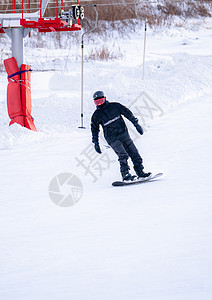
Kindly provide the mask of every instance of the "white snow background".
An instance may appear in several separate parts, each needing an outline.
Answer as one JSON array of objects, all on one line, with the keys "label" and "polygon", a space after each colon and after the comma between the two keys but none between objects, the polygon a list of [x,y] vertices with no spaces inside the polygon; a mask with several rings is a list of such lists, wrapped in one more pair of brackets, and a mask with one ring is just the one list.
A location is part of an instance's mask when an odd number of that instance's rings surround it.
[{"label": "white snow background", "polygon": [[[32,132],[16,124],[10,127],[6,103],[7,73],[0,74],[0,194],[1,198],[0,219],[0,299],[5,300],[118,300],[212,300],[212,191],[211,176],[212,158],[211,154],[212,106],[212,19],[190,20],[187,24],[152,30],[148,28],[144,80],[142,80],[143,40],[143,27],[137,26],[135,32],[121,37],[115,32],[108,40],[85,37],[85,53],[105,46],[111,51],[121,52],[122,59],[103,61],[84,61],[84,124],[87,129],[80,129],[80,43],[76,43],[69,49],[38,49],[30,46],[30,41],[26,38],[26,62],[32,66],[39,62],[49,71],[53,66],[47,58],[52,55],[60,67],[60,71],[32,72],[32,112],[38,132]],[[119,166],[115,155],[102,138],[100,143],[103,152],[100,156],[94,151],[91,142],[90,119],[95,107],[91,97],[96,90],[104,90],[109,101],[118,101],[130,108],[144,126],[146,133],[142,136],[137,135],[134,126],[126,121],[132,136],[143,158],[146,171],[165,173],[160,180],[139,185],[117,188],[111,186],[112,181],[120,179]],[[51,180],[60,173],[72,173],[82,181],[83,193],[79,202],[69,207],[62,207],[52,202],[48,191]],[[70,186],[61,187],[61,193],[70,193]],[[145,103],[151,106],[150,111],[145,107]]]}]

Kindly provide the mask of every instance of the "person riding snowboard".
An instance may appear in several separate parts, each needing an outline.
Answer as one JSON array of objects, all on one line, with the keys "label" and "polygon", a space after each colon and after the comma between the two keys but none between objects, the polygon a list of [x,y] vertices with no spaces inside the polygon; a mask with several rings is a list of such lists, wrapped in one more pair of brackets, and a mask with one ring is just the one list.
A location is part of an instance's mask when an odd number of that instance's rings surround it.
[{"label": "person riding snowboard", "polygon": [[142,135],[143,131],[142,127],[138,124],[138,120],[128,108],[121,104],[117,102],[110,102],[106,100],[105,92],[101,91],[96,91],[93,96],[93,99],[96,106],[96,109],[93,114],[91,119],[91,123],[92,141],[94,145],[96,152],[100,154],[102,153],[99,144],[99,135],[100,125],[102,126],[105,139],[118,156],[118,160],[120,164],[120,170],[123,180],[133,180],[134,177],[129,173],[130,168],[127,161],[129,157],[132,159],[133,165],[135,171],[138,177],[147,177],[151,175],[151,173],[144,173],[143,161],[133,141],[130,137],[125,123],[122,115],[132,122],[138,132]]}]

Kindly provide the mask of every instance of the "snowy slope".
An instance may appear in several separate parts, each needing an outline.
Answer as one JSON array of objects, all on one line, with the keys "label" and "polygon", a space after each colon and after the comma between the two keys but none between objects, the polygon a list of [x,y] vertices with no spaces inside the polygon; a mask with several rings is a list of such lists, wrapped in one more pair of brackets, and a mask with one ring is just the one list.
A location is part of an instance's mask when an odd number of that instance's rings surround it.
[{"label": "snowy slope", "polygon": [[[0,129],[1,210],[0,217],[1,234],[0,253],[0,299],[43,300],[49,299],[104,300],[128,299],[139,300],[199,300],[211,298],[212,254],[212,215],[210,171],[212,163],[211,153],[212,107],[211,99],[212,91],[211,20],[194,30],[176,27],[156,33],[149,31],[145,80],[141,81],[142,42],[140,34],[118,41],[126,53],[125,58],[121,61],[85,63],[85,129],[79,129],[80,101],[80,64],[73,61],[73,69],[65,73],[32,73],[32,88],[33,114],[39,132],[35,133],[15,125],[8,128],[9,120],[6,111],[6,75],[1,76]],[[146,171],[163,171],[165,175],[159,181],[131,187],[113,188],[110,183],[120,177],[115,155],[105,147],[106,143],[101,138],[102,156],[92,151],[89,123],[91,114],[95,108],[92,102],[92,93],[99,88],[105,89],[110,100],[118,100],[129,106],[145,125],[145,134],[141,137],[135,134],[134,128],[128,123],[131,134],[143,157]],[[65,208],[54,204],[49,197],[48,188],[53,177],[64,172],[74,173],[81,180],[83,187],[83,196],[76,205]],[[147,115],[147,106],[143,107],[146,102],[151,106],[151,113]],[[140,114],[141,105],[147,116]],[[87,168],[79,164],[83,159]]]}]

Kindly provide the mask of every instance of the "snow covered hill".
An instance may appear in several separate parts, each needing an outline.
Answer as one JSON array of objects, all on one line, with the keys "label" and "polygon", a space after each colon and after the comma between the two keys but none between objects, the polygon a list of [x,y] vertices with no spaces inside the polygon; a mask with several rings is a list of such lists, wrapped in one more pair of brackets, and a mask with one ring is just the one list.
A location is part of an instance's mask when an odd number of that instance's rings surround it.
[{"label": "snow covered hill", "polygon": [[[145,78],[141,80],[142,68],[142,30],[130,38],[115,40],[125,54],[123,60],[104,62],[85,62],[85,98],[84,108],[86,129],[79,129],[80,121],[80,64],[76,61],[70,63],[69,72],[52,72],[32,73],[32,91],[33,113],[38,132],[31,132],[17,125],[8,127],[9,120],[6,109],[6,77],[3,73],[0,78],[0,137],[1,203],[0,224],[1,228],[0,259],[0,298],[6,300],[64,300],[68,299],[113,300],[121,299],[126,300],[209,300],[212,296],[211,280],[212,274],[212,202],[212,189],[210,177],[212,161],[211,155],[212,107],[212,63],[211,20],[207,18],[201,26],[194,23],[188,28],[176,27],[148,33]],[[89,125],[92,112],[95,108],[92,99],[93,92],[99,89],[105,90],[109,100],[121,102],[130,107],[146,130],[144,136],[138,136],[131,124],[127,123],[131,134],[143,158],[146,170],[155,172],[162,171],[165,175],[159,180],[141,185],[115,188],[110,183],[120,177],[116,155],[105,146],[106,142],[101,138],[102,155],[96,154],[93,149]],[[54,178],[63,173],[74,174],[82,183],[82,196],[76,204],[66,207],[54,203],[49,192]],[[58,193],[70,194],[70,185],[62,186]]]}]

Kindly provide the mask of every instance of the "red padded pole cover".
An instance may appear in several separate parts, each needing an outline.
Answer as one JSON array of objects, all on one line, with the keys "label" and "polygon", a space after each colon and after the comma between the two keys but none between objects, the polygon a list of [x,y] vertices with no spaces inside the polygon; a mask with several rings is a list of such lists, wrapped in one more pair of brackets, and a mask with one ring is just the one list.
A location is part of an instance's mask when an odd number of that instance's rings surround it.
[{"label": "red padded pole cover", "polygon": [[26,71],[28,72],[21,73],[21,93],[22,107],[24,116],[30,116],[31,114],[31,75],[30,66],[28,65],[22,64],[21,67],[21,71]]},{"label": "red padded pole cover", "polygon": [[[9,58],[5,60],[4,61],[5,68],[7,72],[8,75],[11,75],[19,71],[19,67],[18,66],[15,58],[14,57],[10,57],[12,58]],[[11,77],[15,80],[20,80],[20,75],[18,75],[20,74],[16,75],[13,77]]]},{"label": "red padded pole cover", "polygon": [[[20,74],[17,74],[9,78],[8,78],[7,99],[8,113],[10,118],[12,119],[9,125],[16,123],[20,124],[20,125],[32,130],[36,131],[36,128],[34,124],[33,119],[31,116],[31,74],[30,70],[30,66],[23,64],[21,67],[21,71],[27,71]],[[19,69],[15,58],[13,57],[5,60],[4,61],[5,68],[9,76],[19,72]]]},{"label": "red padded pole cover", "polygon": [[[10,123],[10,125],[14,123],[17,123],[24,127],[24,119],[23,115],[21,99],[20,80],[20,75],[18,74],[7,80],[9,81],[7,89],[7,104],[9,117],[13,120]],[[16,61],[14,57],[4,60],[4,62],[5,68],[9,76],[17,72],[19,72],[19,69]]]},{"label": "red padded pole cover", "polygon": [[23,116],[21,101],[20,86],[18,83],[14,82],[10,82],[8,83],[7,92],[7,105],[9,117],[12,119],[15,117],[19,116]]},{"label": "red padded pole cover", "polygon": [[22,64],[21,67],[21,71],[27,71],[22,73],[21,74],[21,96],[22,108],[25,121],[25,127],[31,130],[36,131],[37,131],[32,117],[31,116],[31,75],[30,66],[25,64]]},{"label": "red padded pole cover", "polygon": [[25,127],[31,130],[36,131],[37,131],[36,127],[35,127],[33,119],[31,115],[29,116],[25,116],[24,119]]},{"label": "red padded pole cover", "polygon": [[22,116],[18,116],[14,118],[10,121],[9,126],[15,123],[17,123],[24,127],[25,122],[24,121],[24,117]]}]

